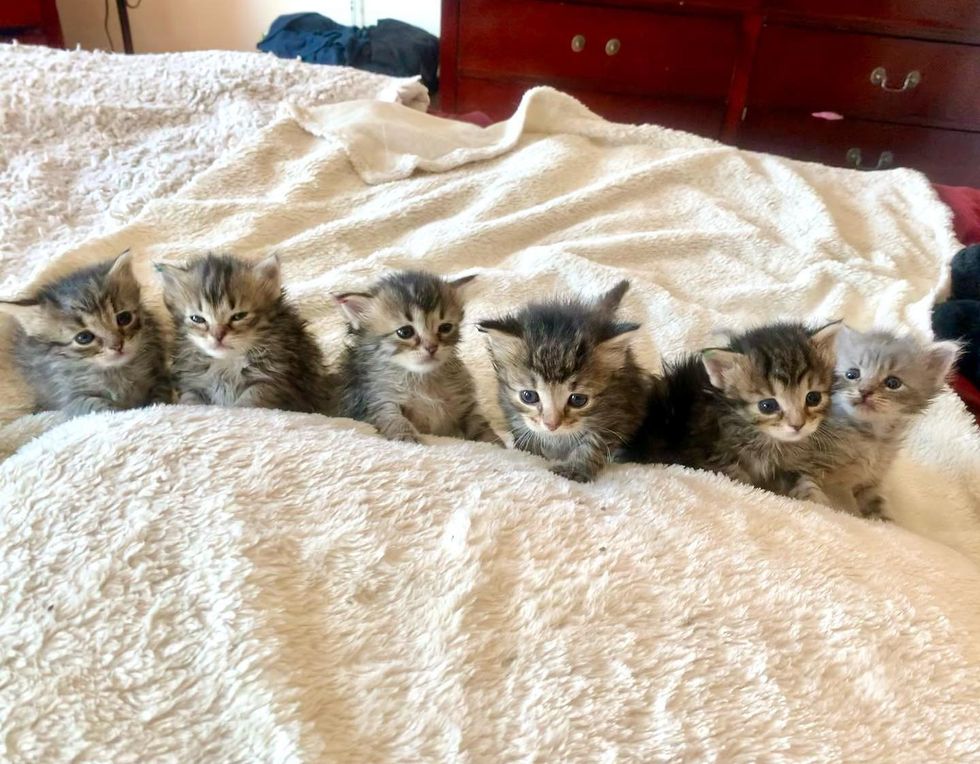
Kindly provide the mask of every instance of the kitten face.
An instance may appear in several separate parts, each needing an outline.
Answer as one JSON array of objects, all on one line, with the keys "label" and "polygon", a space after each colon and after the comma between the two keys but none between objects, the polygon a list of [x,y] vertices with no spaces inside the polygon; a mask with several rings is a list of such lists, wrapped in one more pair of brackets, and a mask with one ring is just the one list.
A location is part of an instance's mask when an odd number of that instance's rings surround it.
[{"label": "kitten face", "polygon": [[114,261],[85,268],[41,288],[35,298],[12,303],[0,303],[0,311],[8,313],[18,320],[26,334],[43,344],[47,353],[107,368],[125,366],[136,356],[141,346],[141,311],[139,286],[132,272],[130,256],[128,251]]},{"label": "kitten face", "polygon": [[833,396],[844,412],[858,420],[880,422],[913,415],[923,410],[940,390],[956,359],[960,348],[954,343],[945,341],[923,346],[910,337],[900,337],[881,331],[862,333],[845,327],[838,339],[836,374]]},{"label": "kitten face", "polygon": [[596,413],[609,382],[624,364],[631,332],[639,328],[639,324],[615,321],[613,315],[628,285],[625,280],[593,305],[575,301],[533,304],[512,315],[499,319],[481,321],[478,328],[488,336],[503,403],[519,416],[525,427],[539,437],[558,440],[575,436],[589,425],[589,419]]},{"label": "kitten face", "polygon": [[841,324],[834,323],[817,330],[810,330],[801,325],[785,323],[762,327],[730,338],[728,348],[703,350],[702,360],[712,385],[737,404],[736,411],[747,422],[769,437],[781,442],[799,442],[810,436],[824,418],[831,402],[834,362],[834,343]]},{"label": "kitten face", "polygon": [[183,267],[161,264],[157,266],[164,279],[164,297],[178,331],[188,338],[202,353],[217,359],[231,359],[243,357],[255,346],[260,331],[267,323],[270,315],[279,305],[282,295],[278,256],[272,255],[255,264],[247,263],[232,257],[210,254],[192,261]]},{"label": "kitten face", "polygon": [[351,332],[360,341],[371,345],[394,365],[419,375],[433,371],[454,355],[465,310],[460,288],[473,279],[473,275],[450,281],[421,271],[403,271],[386,276],[367,293],[347,293],[335,295],[335,300],[349,324]]}]

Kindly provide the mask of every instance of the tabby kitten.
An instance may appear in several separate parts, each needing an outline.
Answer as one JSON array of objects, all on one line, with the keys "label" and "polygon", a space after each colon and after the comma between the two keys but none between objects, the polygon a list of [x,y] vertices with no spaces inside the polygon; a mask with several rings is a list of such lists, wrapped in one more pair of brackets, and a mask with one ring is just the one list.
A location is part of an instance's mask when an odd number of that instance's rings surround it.
[{"label": "tabby kitten", "polygon": [[38,409],[62,411],[70,417],[94,412],[134,408],[154,402],[166,402],[170,396],[165,370],[165,357],[157,324],[141,303],[139,285],[133,274],[130,255],[127,251],[114,260],[81,269],[40,287],[32,298],[0,303],[0,311],[12,316],[19,322],[13,338],[14,355],[18,366],[34,392]]},{"label": "tabby kitten", "polygon": [[634,410],[645,400],[649,379],[636,364],[628,343],[632,332],[640,327],[637,323],[618,321],[614,315],[630,283],[623,280],[594,303],[567,300],[528,305],[513,315],[479,322],[479,329],[488,335],[491,355],[498,381],[498,399],[510,426],[516,448],[534,453],[554,462],[551,472],[582,483],[593,480],[601,469],[630,438],[636,427]]},{"label": "tabby kitten", "polygon": [[863,333],[844,327],[838,337],[836,375],[830,413],[818,431],[799,466],[801,477],[789,493],[795,497],[812,500],[866,516],[884,516],[884,504],[879,492],[881,482],[890,467],[915,416],[922,412],[941,390],[959,352],[958,344],[951,342],[938,342],[925,345],[908,336],[902,337],[881,331]]},{"label": "tabby kitten", "polygon": [[157,264],[164,281],[164,298],[172,317],[176,336],[172,359],[172,377],[181,403],[266,408],[325,413],[329,410],[326,377],[321,351],[296,309],[284,299],[279,259],[274,254],[254,264],[229,256],[209,254],[181,266]]},{"label": "tabby kitten", "polygon": [[447,282],[434,274],[418,271],[402,271],[385,276],[366,293],[354,292],[335,295],[336,303],[347,321],[350,343],[342,357],[339,414],[375,425],[384,438],[417,443],[420,433],[458,437],[501,444],[487,421],[478,411],[472,378],[455,351],[465,310],[461,289],[475,274]]},{"label": "tabby kitten", "polygon": [[673,463],[720,472],[745,483],[773,489],[785,481],[789,462],[802,450],[829,410],[834,364],[834,343],[841,324],[833,323],[815,330],[798,323],[778,323],[731,336],[727,347],[709,349],[667,365],[663,378],[656,379],[644,420],[625,457],[640,462]]}]

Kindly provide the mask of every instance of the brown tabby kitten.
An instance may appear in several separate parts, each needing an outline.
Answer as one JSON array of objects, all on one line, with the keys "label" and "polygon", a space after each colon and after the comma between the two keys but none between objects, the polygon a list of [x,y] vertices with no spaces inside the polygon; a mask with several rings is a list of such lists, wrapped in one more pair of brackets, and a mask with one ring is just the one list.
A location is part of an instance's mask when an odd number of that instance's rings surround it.
[{"label": "brown tabby kitten", "polygon": [[867,517],[884,515],[884,503],[880,495],[880,484],[892,463],[914,418],[923,411],[941,390],[959,352],[959,346],[953,342],[920,343],[910,336],[901,337],[882,331],[862,333],[844,326],[838,338],[836,373],[830,412],[812,439],[799,465],[800,478],[789,492],[791,496],[816,501]]},{"label": "brown tabby kitten", "polygon": [[829,409],[834,365],[834,341],[841,324],[834,323],[815,330],[796,323],[778,323],[731,336],[727,347],[708,349],[667,366],[663,378],[656,380],[643,423],[625,457],[634,461],[678,464],[717,471],[743,482],[772,489],[786,478],[787,464],[804,451],[808,438],[814,433]]},{"label": "brown tabby kitten", "polygon": [[420,432],[502,444],[478,409],[472,378],[456,353],[464,311],[461,287],[476,277],[472,275],[450,281],[422,271],[405,271],[387,275],[366,293],[347,293],[334,296],[339,308],[347,319],[350,343],[341,361],[340,415],[373,424],[385,438],[417,443]]},{"label": "brown tabby kitten", "polygon": [[156,266],[163,276],[165,301],[173,319],[176,337],[172,360],[172,376],[181,403],[265,408],[326,413],[328,408],[326,375],[321,352],[295,308],[285,301],[278,257],[272,255],[253,265],[229,256],[211,254],[193,260],[184,267],[162,264]]},{"label": "brown tabby kitten", "polygon": [[624,280],[593,304],[576,301],[559,301],[529,305],[513,315],[479,322],[479,329],[488,334],[491,354],[498,381],[498,399],[509,423],[516,447],[544,457],[554,462],[551,472],[583,483],[593,480],[601,469],[630,438],[637,425],[633,412],[645,400],[649,380],[636,364],[628,344],[631,333],[640,327],[637,323],[616,321],[615,313],[630,284]]},{"label": "brown tabby kitten", "polygon": [[126,409],[169,400],[170,393],[165,370],[165,357],[157,325],[140,300],[140,287],[133,274],[130,255],[127,251],[114,260],[81,269],[41,287],[32,298],[11,302],[0,302],[0,311],[13,316],[19,323],[13,339],[15,360],[34,392],[37,408],[45,410],[60,410],[71,417],[93,412]]}]

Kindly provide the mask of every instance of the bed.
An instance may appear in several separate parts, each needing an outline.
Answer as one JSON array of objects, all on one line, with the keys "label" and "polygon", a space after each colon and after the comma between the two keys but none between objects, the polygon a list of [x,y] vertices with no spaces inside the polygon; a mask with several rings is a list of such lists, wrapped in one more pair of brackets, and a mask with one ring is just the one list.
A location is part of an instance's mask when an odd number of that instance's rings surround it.
[{"label": "bed", "polygon": [[[549,473],[540,459],[489,445],[427,437],[425,446],[385,443],[363,423],[285,412],[168,406],[71,420],[30,412],[29,398],[3,352],[0,362],[0,725],[4,757],[11,761],[546,761],[975,760],[980,754],[980,433],[959,399],[947,390],[918,423],[885,488],[896,522],[867,521],[679,467],[613,465],[592,485],[573,484]],[[343,325],[327,296],[332,290],[361,288],[386,268],[420,266],[445,274],[477,273],[467,309],[471,321],[560,290],[592,296],[625,276],[632,281],[622,312],[645,325],[635,347],[644,365],[703,343],[717,325],[738,326],[787,315],[892,325],[925,336],[956,243],[949,211],[923,176],[905,169],[869,175],[745,152],[677,131],[606,123],[565,94],[545,88],[528,92],[513,119],[489,128],[427,116],[417,83],[229,53],[127,59],[14,47],[2,50],[3,148],[0,284],[6,295],[72,267],[132,250],[138,275],[159,310],[159,287],[151,265],[215,249],[249,257],[279,251],[289,289],[331,359],[343,344]],[[482,405],[499,426],[486,348],[468,325],[460,351],[476,376]],[[38,103],[18,97],[13,83],[24,76],[44,77],[52,96]]]}]

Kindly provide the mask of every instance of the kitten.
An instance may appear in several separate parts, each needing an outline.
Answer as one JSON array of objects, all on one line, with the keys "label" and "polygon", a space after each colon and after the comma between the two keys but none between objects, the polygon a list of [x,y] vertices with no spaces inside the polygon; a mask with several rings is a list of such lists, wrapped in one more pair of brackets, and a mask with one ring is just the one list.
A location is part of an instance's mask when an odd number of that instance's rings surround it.
[{"label": "kitten", "polygon": [[738,481],[772,489],[786,476],[787,464],[802,450],[829,410],[834,364],[834,342],[841,325],[836,322],[815,330],[798,323],[777,323],[730,336],[727,348],[710,348],[666,366],[663,378],[656,379],[644,420],[624,458],[642,462],[673,463],[720,472]]},{"label": "kitten", "polygon": [[0,311],[13,316],[19,322],[13,338],[14,355],[18,366],[34,392],[38,409],[62,411],[70,417],[94,412],[133,408],[169,400],[170,394],[165,369],[165,356],[157,323],[140,301],[140,287],[133,273],[130,254],[125,252],[114,260],[81,269],[41,287],[32,298],[11,302],[0,302]]},{"label": "kitten", "polygon": [[279,259],[274,254],[254,264],[229,256],[210,254],[193,260],[183,267],[160,264],[156,265],[164,280],[164,297],[175,327],[175,345],[172,358],[172,377],[181,403],[282,409],[303,412],[328,413],[329,405],[326,374],[321,351],[296,309],[284,299]]},{"label": "kitten", "polygon": [[498,399],[510,426],[516,448],[542,456],[554,463],[550,471],[574,481],[591,482],[602,468],[629,439],[636,427],[634,410],[644,402],[649,384],[647,375],[637,366],[627,342],[640,324],[615,320],[615,313],[630,284],[624,280],[592,304],[568,300],[528,305],[513,315],[479,322],[479,329],[488,334],[490,350],[498,381]]},{"label": "kitten", "polygon": [[367,292],[334,295],[337,305],[347,320],[350,343],[341,360],[340,415],[371,423],[387,439],[417,443],[420,432],[502,444],[485,418],[478,411],[472,378],[455,351],[465,310],[460,289],[476,275],[448,281],[429,273],[418,271],[402,271],[385,276]]},{"label": "kitten", "polygon": [[842,508],[864,516],[884,516],[884,504],[879,492],[881,481],[891,465],[914,417],[923,411],[941,390],[959,352],[958,344],[951,342],[939,342],[923,345],[911,337],[900,337],[881,331],[862,333],[844,326],[838,339],[836,373],[830,414],[820,428],[800,466],[800,480],[789,490],[790,495]]}]

